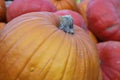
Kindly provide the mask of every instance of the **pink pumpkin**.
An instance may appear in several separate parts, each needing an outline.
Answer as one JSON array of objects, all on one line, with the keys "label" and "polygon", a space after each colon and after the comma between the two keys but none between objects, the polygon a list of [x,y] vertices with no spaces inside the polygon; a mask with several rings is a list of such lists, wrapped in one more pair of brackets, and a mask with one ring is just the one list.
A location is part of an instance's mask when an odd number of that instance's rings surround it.
[{"label": "pink pumpkin", "polygon": [[88,27],[99,39],[103,41],[107,41],[111,40],[120,41],[120,0],[90,0],[87,8],[87,15]]},{"label": "pink pumpkin", "polygon": [[51,12],[55,12],[56,10],[55,6],[49,1],[51,0],[14,0],[9,6],[7,10],[7,21],[9,21],[16,17],[26,13],[32,12],[45,11]]},{"label": "pink pumpkin", "polygon": [[102,42],[98,44],[97,45],[98,50],[100,59],[100,63],[103,77],[103,80],[120,80],[120,42],[116,41],[105,41],[107,42]]}]

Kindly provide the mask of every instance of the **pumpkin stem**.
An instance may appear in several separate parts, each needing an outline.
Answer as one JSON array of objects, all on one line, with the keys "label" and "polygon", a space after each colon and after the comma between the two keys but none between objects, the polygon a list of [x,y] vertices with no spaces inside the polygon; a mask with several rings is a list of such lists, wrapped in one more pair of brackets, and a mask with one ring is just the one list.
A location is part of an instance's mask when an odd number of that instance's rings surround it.
[{"label": "pumpkin stem", "polygon": [[74,33],[73,20],[71,15],[64,15],[66,16],[61,16],[60,19],[60,23],[58,28],[62,30],[67,33],[71,34],[75,34]]}]

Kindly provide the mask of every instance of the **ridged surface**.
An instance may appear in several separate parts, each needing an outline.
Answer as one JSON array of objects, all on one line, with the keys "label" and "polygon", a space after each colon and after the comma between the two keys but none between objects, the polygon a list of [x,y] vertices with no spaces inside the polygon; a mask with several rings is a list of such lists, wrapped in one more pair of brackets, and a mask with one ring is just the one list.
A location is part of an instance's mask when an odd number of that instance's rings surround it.
[{"label": "ridged surface", "polygon": [[119,32],[120,28],[120,0],[90,0],[89,4],[88,5],[87,12],[86,10],[87,14],[88,25],[89,30],[91,30],[99,40],[103,41],[107,41],[111,40],[114,41],[120,41],[120,30]]},{"label": "ridged surface", "polygon": [[101,67],[103,78],[103,80],[120,80],[120,42],[116,41],[106,41],[108,42],[104,42],[97,44],[97,47],[98,49],[101,62]]},{"label": "ridged surface", "polygon": [[98,57],[96,48],[94,44],[87,34],[86,35],[85,31],[80,28],[76,26],[74,26],[75,31],[75,35],[68,34],[57,28],[59,24],[59,20],[56,16],[51,13],[44,12],[42,13],[37,12],[35,13],[29,13],[21,16],[8,23],[4,28],[4,29],[0,31],[0,80],[98,80],[99,74],[99,68]]}]

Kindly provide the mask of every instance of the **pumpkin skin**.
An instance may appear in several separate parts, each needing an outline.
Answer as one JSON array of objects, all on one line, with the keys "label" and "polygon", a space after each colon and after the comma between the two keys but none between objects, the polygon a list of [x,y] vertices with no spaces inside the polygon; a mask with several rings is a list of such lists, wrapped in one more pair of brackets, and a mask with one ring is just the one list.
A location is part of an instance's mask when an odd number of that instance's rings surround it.
[{"label": "pumpkin skin", "polygon": [[88,25],[89,25],[88,27],[100,40],[105,41],[111,40],[120,41],[120,16],[119,17],[120,11],[120,0],[91,0],[88,5],[87,12]]},{"label": "pumpkin skin", "polygon": [[91,40],[84,30],[75,25],[74,26],[74,34],[70,34],[66,33],[62,30],[58,29],[58,26],[60,22],[60,19],[52,13],[44,12],[35,12],[31,13],[28,13],[18,17],[11,21],[4,27],[0,33],[0,52],[1,50],[0,57],[0,80],[51,80],[97,80],[99,76],[99,67],[97,50],[95,45]]},{"label": "pumpkin skin", "polygon": [[5,23],[4,22],[0,22],[0,31],[5,25]]},{"label": "pumpkin skin", "polygon": [[87,7],[87,6],[90,0],[84,0],[78,3],[78,10],[80,14],[81,14],[85,21],[88,26],[87,17],[87,13],[86,15]]},{"label": "pumpkin skin", "polygon": [[103,78],[103,80],[120,80],[120,42],[116,41],[105,41],[107,42],[102,42],[97,44],[98,52],[99,52],[99,56],[101,60],[101,67]]},{"label": "pumpkin skin", "polygon": [[77,5],[75,0],[49,0],[56,6],[57,10],[65,10],[65,9],[69,10],[78,11]]},{"label": "pumpkin skin", "polygon": [[91,38],[95,43],[96,45],[98,42],[98,41],[95,35],[89,30],[88,33]]},{"label": "pumpkin skin", "polygon": [[5,17],[6,12],[5,1],[4,0],[0,0],[0,21],[5,21],[6,15]]},{"label": "pumpkin skin", "polygon": [[23,14],[31,12],[47,11],[50,12],[55,12],[56,10],[55,6],[48,0],[14,0],[9,6],[7,9],[7,20],[8,22],[16,17],[17,17]]},{"label": "pumpkin skin", "polygon": [[60,10],[58,11],[57,12],[56,10],[55,15],[62,16],[67,15],[71,15],[73,19],[74,24],[78,26],[84,28],[82,29],[88,30],[84,21],[84,20],[80,14],[74,11],[70,10]]}]

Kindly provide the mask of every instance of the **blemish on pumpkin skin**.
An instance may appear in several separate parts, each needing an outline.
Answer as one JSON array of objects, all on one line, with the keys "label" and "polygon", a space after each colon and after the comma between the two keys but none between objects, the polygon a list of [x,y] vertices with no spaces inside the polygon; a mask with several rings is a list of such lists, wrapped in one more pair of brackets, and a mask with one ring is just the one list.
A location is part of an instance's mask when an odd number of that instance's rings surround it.
[{"label": "blemish on pumpkin skin", "polygon": [[120,61],[115,62],[118,64],[120,64]]},{"label": "blemish on pumpkin skin", "polygon": [[32,72],[36,69],[33,67],[32,67],[30,68],[30,72]]},{"label": "blemish on pumpkin skin", "polygon": [[111,31],[116,30],[116,29],[118,26],[118,24],[116,24],[110,27],[106,28],[106,31]]}]

